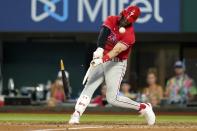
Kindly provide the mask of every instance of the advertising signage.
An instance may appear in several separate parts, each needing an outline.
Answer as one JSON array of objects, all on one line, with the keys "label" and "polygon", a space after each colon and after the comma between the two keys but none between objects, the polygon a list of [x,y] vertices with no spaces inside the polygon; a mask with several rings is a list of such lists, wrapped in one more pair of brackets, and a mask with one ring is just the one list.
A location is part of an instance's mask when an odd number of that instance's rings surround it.
[{"label": "advertising signage", "polygon": [[140,7],[142,13],[135,25],[136,32],[180,32],[180,0],[20,0],[16,1],[10,0],[2,0],[0,3],[0,32],[96,32],[99,30],[100,26],[105,19],[110,15],[115,15],[119,14],[121,10],[129,5],[136,5]]}]

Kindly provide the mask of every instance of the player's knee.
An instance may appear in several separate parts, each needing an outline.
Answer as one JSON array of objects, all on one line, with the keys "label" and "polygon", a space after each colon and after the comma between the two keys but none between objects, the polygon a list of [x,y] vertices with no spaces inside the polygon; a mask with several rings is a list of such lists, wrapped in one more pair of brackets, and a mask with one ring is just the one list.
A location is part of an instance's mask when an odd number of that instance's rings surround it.
[{"label": "player's knee", "polygon": [[110,93],[107,93],[106,96],[107,102],[110,104],[114,105],[116,101],[116,96]]}]

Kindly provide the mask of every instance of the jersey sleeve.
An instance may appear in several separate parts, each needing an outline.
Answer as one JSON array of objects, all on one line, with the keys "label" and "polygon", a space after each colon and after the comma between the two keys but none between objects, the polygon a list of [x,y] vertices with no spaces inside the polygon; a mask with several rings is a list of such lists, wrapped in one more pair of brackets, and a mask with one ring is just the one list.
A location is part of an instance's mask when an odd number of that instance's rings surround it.
[{"label": "jersey sleeve", "polygon": [[103,26],[104,26],[110,29],[111,31],[113,28],[114,17],[112,16],[108,16],[106,20],[104,21]]},{"label": "jersey sleeve", "polygon": [[123,37],[118,41],[120,42],[128,47],[132,46],[135,42],[135,35],[134,34],[130,34],[126,33],[128,34],[123,36],[125,37]]}]

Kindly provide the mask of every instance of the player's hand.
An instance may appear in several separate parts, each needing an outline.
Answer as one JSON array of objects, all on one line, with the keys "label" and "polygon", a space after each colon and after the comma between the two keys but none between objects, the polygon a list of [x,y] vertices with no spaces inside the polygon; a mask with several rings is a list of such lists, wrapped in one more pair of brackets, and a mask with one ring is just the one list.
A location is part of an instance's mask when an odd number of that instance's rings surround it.
[{"label": "player's hand", "polygon": [[103,59],[101,58],[97,58],[99,59],[93,59],[91,63],[93,67],[95,67],[103,63]]},{"label": "player's hand", "polygon": [[99,47],[98,47],[94,53],[93,54],[93,59],[101,59],[103,56],[104,49]]}]

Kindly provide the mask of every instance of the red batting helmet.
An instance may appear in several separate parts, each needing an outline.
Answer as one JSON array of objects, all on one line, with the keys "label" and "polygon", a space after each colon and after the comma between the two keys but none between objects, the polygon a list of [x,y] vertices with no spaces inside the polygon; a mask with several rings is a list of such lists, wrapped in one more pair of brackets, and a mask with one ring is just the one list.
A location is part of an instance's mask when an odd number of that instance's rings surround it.
[{"label": "red batting helmet", "polygon": [[126,18],[128,22],[132,23],[135,22],[140,15],[141,13],[140,8],[136,6],[130,6],[126,8],[121,12],[122,13],[120,14]]}]

